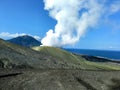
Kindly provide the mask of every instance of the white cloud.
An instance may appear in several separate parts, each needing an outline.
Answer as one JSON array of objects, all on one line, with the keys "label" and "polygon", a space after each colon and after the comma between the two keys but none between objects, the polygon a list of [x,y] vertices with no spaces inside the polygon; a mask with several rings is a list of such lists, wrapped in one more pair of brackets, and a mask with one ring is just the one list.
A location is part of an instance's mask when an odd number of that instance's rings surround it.
[{"label": "white cloud", "polygon": [[32,37],[36,38],[34,39],[40,40],[42,39],[38,36],[36,35]]},{"label": "white cloud", "polygon": [[0,34],[0,38],[12,38],[20,36],[26,35],[28,34],[22,33],[21,34],[17,33],[11,34],[7,32],[1,32]]},{"label": "white cloud", "polygon": [[[45,37],[42,39],[42,43],[43,45],[52,46],[56,46],[58,47],[68,45],[72,45],[79,41],[81,37],[82,36],[83,36],[88,29],[90,27],[94,28],[99,21],[103,21],[104,23],[105,19],[103,18],[107,18],[111,15],[120,11],[120,0],[113,0],[113,2],[112,2],[108,0],[44,0],[45,7],[43,8],[48,11],[49,11],[49,15],[54,19],[58,22],[57,23],[54,28],[56,29],[52,30],[51,29],[47,32]],[[110,2],[110,4],[107,3]]]},{"label": "white cloud", "polygon": [[106,2],[109,0],[106,0],[105,4],[104,5],[104,9],[103,9],[105,17],[107,18],[111,15],[116,14],[114,13],[120,12],[120,0],[115,0],[111,3],[107,5],[106,6]]},{"label": "white cloud", "polygon": [[[102,20],[103,23],[105,23],[106,26],[109,26],[113,30],[115,31],[115,30],[120,30],[120,23],[119,20],[117,20],[117,18],[114,19],[111,19],[111,15],[112,17],[115,17],[114,15],[116,15],[120,13],[120,0],[115,0],[112,3],[109,4],[110,5],[104,6],[104,9],[103,10],[104,10],[104,18]],[[106,0],[107,1],[107,0]],[[106,4],[105,5],[106,5]]]},{"label": "white cloud", "polygon": [[12,33],[12,34],[8,32],[1,32],[0,34],[0,38],[5,39],[9,39],[14,38],[20,36],[29,35],[33,37],[38,40],[42,39],[40,37],[35,35],[36,36],[24,33]]},{"label": "white cloud", "polygon": [[120,1],[118,0],[116,0],[112,5],[111,3],[110,11],[111,9],[111,14],[114,13],[118,12],[119,10],[120,12]]},{"label": "white cloud", "polygon": [[47,10],[49,11],[49,15],[56,20],[57,20],[57,23],[55,27],[55,30],[49,30],[46,34],[46,38],[45,36],[42,40],[43,45],[52,46],[58,46],[56,47],[62,46],[76,44],[74,43],[78,42],[81,37],[86,31],[89,27],[94,27],[98,21],[102,13],[102,6],[103,5],[99,4],[98,0],[51,0],[44,0],[45,6],[45,10]]}]

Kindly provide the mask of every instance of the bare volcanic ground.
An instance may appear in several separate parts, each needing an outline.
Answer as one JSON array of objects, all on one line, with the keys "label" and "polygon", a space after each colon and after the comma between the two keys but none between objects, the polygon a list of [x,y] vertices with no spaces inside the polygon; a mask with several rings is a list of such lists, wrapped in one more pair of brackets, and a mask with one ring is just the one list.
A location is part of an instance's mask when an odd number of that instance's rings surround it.
[{"label": "bare volcanic ground", "polygon": [[0,90],[120,90],[120,70],[120,62],[118,61],[113,61],[102,58],[80,55],[76,55],[66,51],[59,48],[49,47],[34,47],[32,51],[32,49],[13,44],[0,39]]},{"label": "bare volcanic ground", "polygon": [[120,71],[99,71],[81,70],[47,70],[43,69],[45,70],[18,70],[0,69],[0,90],[120,90]]}]

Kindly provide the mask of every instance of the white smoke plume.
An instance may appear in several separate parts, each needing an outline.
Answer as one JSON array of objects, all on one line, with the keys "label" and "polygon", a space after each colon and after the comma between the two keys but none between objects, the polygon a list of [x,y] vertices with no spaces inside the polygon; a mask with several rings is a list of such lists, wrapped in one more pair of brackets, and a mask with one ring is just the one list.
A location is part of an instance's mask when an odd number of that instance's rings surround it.
[{"label": "white smoke plume", "polygon": [[48,10],[51,17],[57,21],[57,23],[53,31],[51,28],[48,32],[47,32],[45,37],[41,41],[43,45],[48,46],[62,47],[62,46],[75,44],[75,43],[79,41],[80,37],[85,33],[89,26],[90,27],[94,27],[98,21],[102,13],[102,4],[99,4],[101,3],[97,1],[99,0],[44,0],[45,6],[45,10]]}]

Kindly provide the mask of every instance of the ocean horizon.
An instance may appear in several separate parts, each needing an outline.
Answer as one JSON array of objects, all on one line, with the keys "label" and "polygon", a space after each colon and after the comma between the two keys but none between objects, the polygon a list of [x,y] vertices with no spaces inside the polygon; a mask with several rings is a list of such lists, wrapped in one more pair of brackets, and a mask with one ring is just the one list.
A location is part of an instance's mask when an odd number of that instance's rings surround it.
[{"label": "ocean horizon", "polygon": [[65,48],[63,49],[73,53],[78,54],[88,55],[93,56],[101,57],[110,59],[115,60],[120,60],[120,51],[108,50],[101,50],[87,49],[77,49],[69,48]]}]

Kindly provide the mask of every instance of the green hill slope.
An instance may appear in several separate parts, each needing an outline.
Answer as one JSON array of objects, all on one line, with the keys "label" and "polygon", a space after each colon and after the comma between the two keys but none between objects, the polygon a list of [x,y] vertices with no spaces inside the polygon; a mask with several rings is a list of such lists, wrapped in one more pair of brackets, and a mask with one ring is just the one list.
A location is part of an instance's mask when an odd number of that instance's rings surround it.
[{"label": "green hill slope", "polygon": [[[66,67],[67,68],[69,66],[73,68],[80,68],[80,62],[79,58],[74,55],[73,54],[59,48],[52,47],[43,46],[39,47],[33,47],[34,50],[39,51],[44,54],[48,56],[49,54],[51,58],[49,59],[51,62],[55,62],[54,63],[59,65],[59,64],[63,65],[61,67],[65,68]],[[81,59],[83,59],[82,57]]]},{"label": "green hill slope", "polygon": [[57,62],[61,61],[63,64],[64,65],[70,64],[76,68],[84,69],[93,70],[120,70],[120,67],[119,62],[113,62],[113,61],[102,58],[94,57],[87,56],[77,55],[71,53],[66,51],[59,48],[44,46],[40,46],[42,47],[35,47],[31,48],[42,53],[47,54],[45,55],[50,55],[55,58],[56,58],[57,61],[55,62]]},{"label": "green hill slope", "polygon": [[[49,47],[45,47],[41,46],[37,47],[33,47],[34,50],[33,50],[29,48],[24,47],[10,43],[1,39],[0,40],[0,68],[21,68],[26,69],[24,68],[35,69],[79,69],[100,70],[120,70],[120,65],[118,63],[114,63],[109,60],[110,61],[104,62],[93,62],[89,60],[89,61],[85,58],[84,57],[79,55],[75,55],[71,53],[66,51],[59,48]],[[88,58],[91,59],[97,59],[95,58]],[[101,60],[101,58],[98,58],[98,60]]]},{"label": "green hill slope", "polygon": [[[80,68],[79,61],[76,61],[75,57],[73,57],[75,56],[66,52],[61,52],[63,51],[62,50],[55,48],[43,48],[42,47],[43,51],[46,51],[46,49],[50,49],[51,50],[47,50],[51,52],[40,52],[33,50],[29,48],[24,47],[10,43],[5,41],[1,39],[0,42],[0,67],[3,68],[26,68],[47,69],[69,69]],[[54,54],[58,51],[59,52],[60,52],[62,53],[58,53],[63,55],[59,56],[58,56]],[[66,58],[64,57],[61,56],[66,56]],[[52,51],[53,49],[53,53]]]}]

